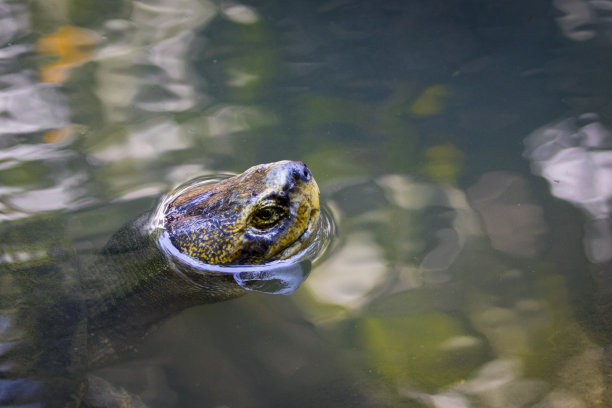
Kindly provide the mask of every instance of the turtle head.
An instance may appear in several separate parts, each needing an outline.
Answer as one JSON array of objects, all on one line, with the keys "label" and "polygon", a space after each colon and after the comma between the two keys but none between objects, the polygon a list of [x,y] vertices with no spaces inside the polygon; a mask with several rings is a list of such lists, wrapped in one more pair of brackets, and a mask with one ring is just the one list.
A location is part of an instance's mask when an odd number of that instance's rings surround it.
[{"label": "turtle head", "polygon": [[204,263],[221,265],[244,264],[260,264],[268,261],[288,258],[307,246],[315,234],[319,218],[319,189],[309,169],[301,162],[281,161],[252,167],[243,173],[214,184],[197,185],[183,190],[169,202],[164,215],[164,227],[168,232],[173,245],[182,253]]}]

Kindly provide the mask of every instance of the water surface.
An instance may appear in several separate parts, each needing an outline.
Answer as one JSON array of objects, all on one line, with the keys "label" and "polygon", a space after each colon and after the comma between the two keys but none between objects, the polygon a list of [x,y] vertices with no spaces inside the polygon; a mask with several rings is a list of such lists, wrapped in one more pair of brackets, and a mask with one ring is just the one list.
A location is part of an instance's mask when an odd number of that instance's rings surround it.
[{"label": "water surface", "polygon": [[[142,345],[138,360],[122,362],[99,373],[154,407],[296,406],[433,407],[598,407],[610,405],[610,298],[612,291],[611,167],[612,24],[610,0],[483,1],[331,1],[247,2],[194,0],[30,1],[1,1],[0,9],[0,221],[19,238],[3,239],[0,257],[4,270],[46,258],[48,250],[65,244],[81,252],[100,248],[118,227],[154,205],[160,195],[195,175],[242,171],[254,164],[284,159],[304,160],[321,186],[322,198],[339,223],[335,245],[296,293],[286,297],[254,293],[236,300],[191,309],[165,323],[153,338]],[[70,224],[55,226],[56,234],[37,236],[38,224],[69,214]]]}]

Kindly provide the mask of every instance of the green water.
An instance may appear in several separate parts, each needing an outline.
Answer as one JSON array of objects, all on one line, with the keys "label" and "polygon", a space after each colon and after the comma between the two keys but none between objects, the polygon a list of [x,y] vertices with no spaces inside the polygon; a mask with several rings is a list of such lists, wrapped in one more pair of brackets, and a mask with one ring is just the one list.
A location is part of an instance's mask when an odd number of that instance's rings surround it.
[{"label": "green water", "polygon": [[[124,223],[154,205],[160,194],[197,175],[241,171],[255,164],[285,159],[302,160],[309,166],[339,227],[333,247],[298,291],[289,297],[255,293],[227,302],[193,308],[168,321],[140,347],[139,359],[122,362],[97,373],[156,407],[567,407],[612,406],[610,391],[610,301],[612,294],[611,169],[612,25],[608,22],[610,1],[338,1],[235,2],[196,0],[165,1],[1,0],[0,110],[0,221],[5,229],[31,219],[33,225],[0,248],[2,267],[18,266],[67,241],[78,250],[96,250]],[[50,236],[36,237],[36,224],[60,214],[74,214],[71,224]]]}]

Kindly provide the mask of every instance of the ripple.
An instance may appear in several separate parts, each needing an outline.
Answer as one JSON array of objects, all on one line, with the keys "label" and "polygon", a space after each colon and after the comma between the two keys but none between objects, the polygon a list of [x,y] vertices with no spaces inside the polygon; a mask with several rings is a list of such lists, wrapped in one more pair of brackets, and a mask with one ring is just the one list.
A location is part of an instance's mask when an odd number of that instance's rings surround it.
[{"label": "ripple", "polygon": [[322,206],[318,224],[314,230],[315,234],[309,245],[287,259],[271,261],[263,264],[253,265],[216,265],[205,263],[190,257],[179,251],[172,243],[168,231],[163,228],[164,214],[168,204],[187,189],[210,184],[214,184],[235,175],[232,174],[216,174],[198,177],[182,184],[163,198],[155,212],[148,227],[148,231],[154,238],[158,247],[165,256],[168,262],[179,275],[190,282],[195,283],[193,275],[220,274],[232,274],[237,284],[248,290],[272,294],[291,294],[303,283],[310,273],[313,263],[319,260],[330,246],[336,233],[336,225],[327,208]]}]

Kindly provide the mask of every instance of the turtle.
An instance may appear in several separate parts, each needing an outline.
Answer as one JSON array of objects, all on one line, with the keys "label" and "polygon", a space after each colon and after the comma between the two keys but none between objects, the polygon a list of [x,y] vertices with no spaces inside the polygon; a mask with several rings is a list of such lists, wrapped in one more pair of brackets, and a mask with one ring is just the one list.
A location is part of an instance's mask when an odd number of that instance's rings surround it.
[{"label": "turtle", "polygon": [[[186,183],[161,199],[157,207],[140,215],[119,229],[100,250],[62,247],[57,231],[45,232],[40,219],[24,224],[26,229],[39,228],[38,234],[49,234],[49,240],[58,243],[49,248],[30,249],[29,253],[43,255],[22,257],[6,249],[0,256],[0,406],[64,407],[69,406],[96,406],[89,401],[105,400],[87,397],[91,390],[86,380],[88,371],[107,365],[134,352],[140,343],[164,320],[191,306],[224,301],[243,295],[253,288],[248,286],[276,275],[274,271],[282,271],[281,276],[297,262],[310,259],[325,247],[321,243],[323,229],[318,186],[307,166],[301,162],[281,161],[251,167],[241,174],[220,180],[198,179]],[[2,224],[2,245],[9,248],[14,231]]]}]

